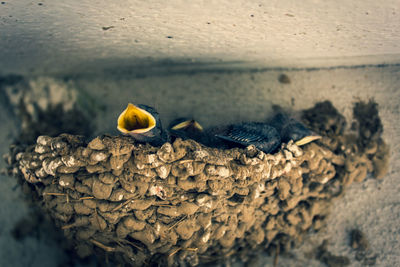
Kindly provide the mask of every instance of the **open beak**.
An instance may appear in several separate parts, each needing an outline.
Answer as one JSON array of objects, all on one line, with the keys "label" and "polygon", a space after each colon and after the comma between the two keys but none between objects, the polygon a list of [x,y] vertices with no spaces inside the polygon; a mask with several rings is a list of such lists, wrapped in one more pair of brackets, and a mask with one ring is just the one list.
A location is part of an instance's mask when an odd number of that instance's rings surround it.
[{"label": "open beak", "polygon": [[193,120],[186,120],[176,125],[171,128],[173,130],[179,130],[184,129],[189,127],[193,127],[195,129],[199,131],[203,131],[203,128],[197,121]]},{"label": "open beak", "polygon": [[117,129],[121,132],[127,134],[138,134],[145,133],[153,129],[156,125],[156,120],[153,115],[145,110],[138,107],[130,103],[129,103],[126,109],[122,112],[118,118],[118,122]]}]

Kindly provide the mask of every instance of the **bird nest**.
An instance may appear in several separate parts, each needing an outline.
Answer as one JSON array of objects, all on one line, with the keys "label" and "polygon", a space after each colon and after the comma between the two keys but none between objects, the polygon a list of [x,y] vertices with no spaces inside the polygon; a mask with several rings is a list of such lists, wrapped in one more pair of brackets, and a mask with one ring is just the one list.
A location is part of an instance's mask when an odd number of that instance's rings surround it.
[{"label": "bird nest", "polygon": [[[99,136],[87,143],[81,136],[62,134],[56,137],[40,136],[35,144],[25,148],[13,146],[8,157],[8,162],[14,175],[21,177],[30,184],[39,197],[38,202],[64,232],[65,237],[75,245],[78,254],[82,257],[95,254],[110,262],[138,266],[154,263],[162,265],[196,265],[236,255],[245,256],[258,248],[286,250],[301,241],[303,234],[311,229],[318,230],[323,226],[332,201],[343,193],[345,188],[354,181],[362,181],[370,171],[378,178],[383,177],[388,168],[388,148],[381,138],[381,127],[375,103],[360,103],[369,117],[355,115],[359,131],[352,134],[343,134],[344,118],[326,101],[304,112],[304,122],[324,137],[320,140],[300,147],[291,142],[285,144],[274,154],[266,154],[254,147],[226,149],[210,148],[191,140],[176,139],[173,143],[165,143],[160,148],[138,143],[126,136]],[[373,121],[376,128],[371,127],[365,120]]]}]

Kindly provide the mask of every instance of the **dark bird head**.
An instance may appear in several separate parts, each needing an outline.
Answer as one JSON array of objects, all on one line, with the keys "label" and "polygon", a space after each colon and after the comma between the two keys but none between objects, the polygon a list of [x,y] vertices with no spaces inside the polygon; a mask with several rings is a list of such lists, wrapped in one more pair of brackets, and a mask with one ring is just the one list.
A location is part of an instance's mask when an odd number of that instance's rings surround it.
[{"label": "dark bird head", "polygon": [[203,128],[198,122],[193,119],[181,118],[179,118],[172,121],[169,126],[169,130],[170,134],[174,137],[179,137],[183,139],[192,139],[198,141],[199,141],[199,139],[203,133]]},{"label": "dark bird head", "polygon": [[122,112],[118,118],[117,125],[117,129],[124,134],[131,135],[136,141],[142,142],[149,143],[156,146],[162,145],[166,140],[166,134],[163,130],[161,125],[161,121],[157,112],[154,108],[144,105],[136,105],[129,103],[126,109]]},{"label": "dark bird head", "polygon": [[304,126],[305,125],[297,121],[293,120],[282,129],[282,139],[285,139],[286,142],[293,140],[297,146],[301,146],[316,140],[320,139],[321,137],[309,129]]},{"label": "dark bird head", "polygon": [[176,131],[195,132],[201,132],[203,131],[203,127],[196,121],[193,119],[179,118],[171,122],[169,129],[172,131]]},{"label": "dark bird head", "polygon": [[301,146],[313,141],[321,138],[321,137],[309,129],[301,122],[283,113],[279,112],[270,120],[270,125],[277,129],[281,137],[282,142],[286,143],[293,139],[296,145]]}]

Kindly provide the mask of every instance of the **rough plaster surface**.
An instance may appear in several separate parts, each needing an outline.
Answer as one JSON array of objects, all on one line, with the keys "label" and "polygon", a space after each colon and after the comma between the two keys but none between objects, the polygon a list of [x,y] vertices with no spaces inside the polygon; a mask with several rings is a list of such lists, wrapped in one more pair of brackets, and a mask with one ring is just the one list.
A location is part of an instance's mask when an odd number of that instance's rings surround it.
[{"label": "rough plaster surface", "polygon": [[[82,76],[69,78],[68,85],[76,87],[79,93],[89,98],[98,108],[96,115],[97,133],[109,132],[116,135],[116,119],[128,101],[155,106],[161,114],[164,125],[177,116],[192,116],[197,119],[205,126],[234,122],[238,120],[262,120],[269,114],[272,103],[295,109],[309,108],[317,101],[330,99],[337,108],[347,116],[351,115],[352,103],[357,99],[367,100],[372,97],[378,102],[384,128],[384,138],[391,144],[391,168],[386,177],[380,181],[371,178],[359,184],[352,185],[346,196],[335,203],[325,231],[313,235],[299,248],[293,251],[294,257],[280,257],[278,266],[326,266],[316,260],[310,259],[305,255],[327,238],[330,242],[329,250],[334,254],[348,256],[352,262],[351,266],[361,266],[361,263],[354,260],[354,253],[348,245],[348,233],[353,227],[357,227],[366,233],[373,251],[378,254],[376,266],[400,266],[400,260],[400,196],[400,134],[399,122],[400,118],[400,66],[385,66],[387,67],[344,68],[286,71],[292,83],[284,84],[278,82],[279,71],[237,71],[188,73],[168,75],[154,75],[138,77],[128,75]],[[0,266],[39,266],[55,266],[65,259],[60,249],[48,240],[29,238],[22,242],[15,241],[10,235],[10,231],[17,220],[27,214],[27,207],[23,202],[19,188],[14,189],[15,183],[11,178],[1,177],[0,196]],[[5,152],[14,133],[15,122],[5,109],[0,114],[3,131],[0,136],[1,152]],[[265,257],[255,266],[264,266],[273,262],[271,258]]]},{"label": "rough plaster surface", "polygon": [[156,0],[146,1],[130,0],[113,2],[107,1],[73,0],[69,1],[27,0],[3,0],[0,5],[0,73],[76,73],[123,66],[141,68],[150,68],[165,64],[176,65],[200,63],[214,69],[222,64],[261,67],[289,67],[351,65],[394,63],[400,62],[400,0],[377,1],[373,0],[357,1],[338,0],[334,1],[307,0],[303,1],[286,0],[258,1],[227,0],[213,1],[186,1],[180,0],[162,1]]}]

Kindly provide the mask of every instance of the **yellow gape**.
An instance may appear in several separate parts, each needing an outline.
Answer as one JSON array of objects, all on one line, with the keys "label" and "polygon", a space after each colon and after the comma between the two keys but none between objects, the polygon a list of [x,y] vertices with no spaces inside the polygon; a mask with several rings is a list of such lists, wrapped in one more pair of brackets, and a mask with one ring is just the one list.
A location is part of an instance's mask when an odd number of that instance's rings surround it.
[{"label": "yellow gape", "polygon": [[156,125],[156,121],[154,117],[147,111],[136,106],[131,103],[129,103],[127,107],[120,115],[118,119],[118,123],[117,128],[120,132],[127,134],[136,134],[145,133],[153,129]]}]

